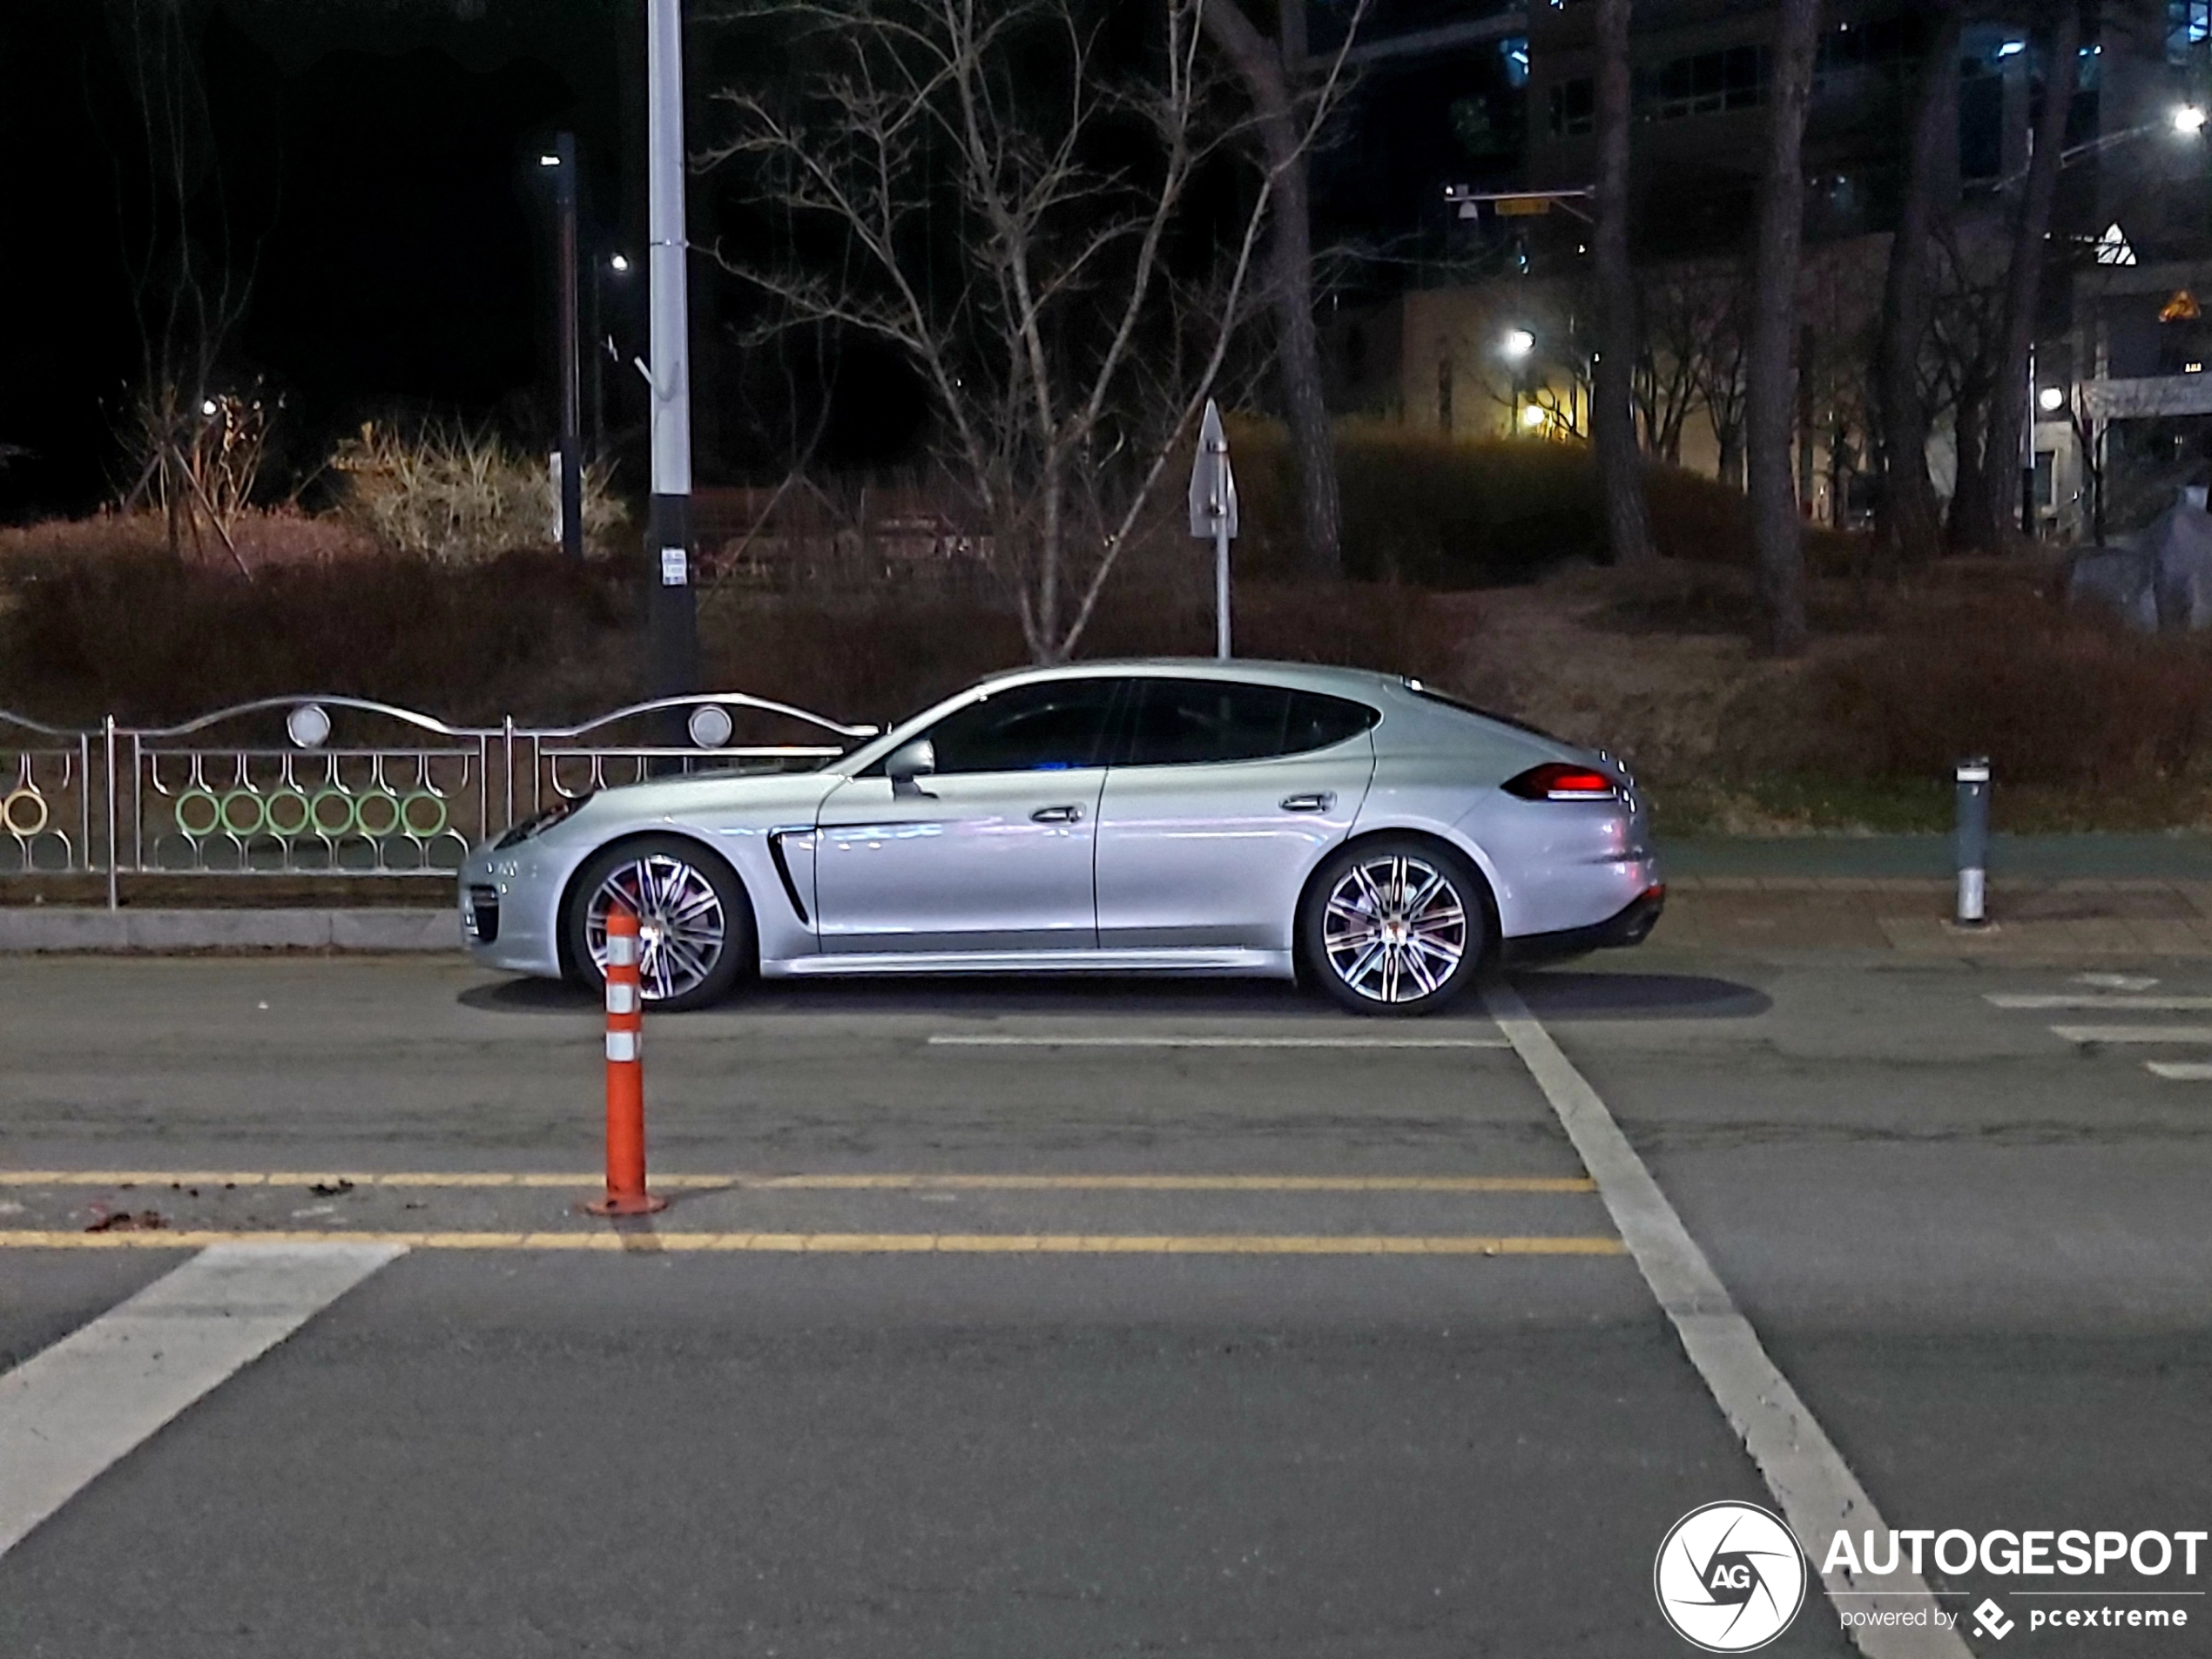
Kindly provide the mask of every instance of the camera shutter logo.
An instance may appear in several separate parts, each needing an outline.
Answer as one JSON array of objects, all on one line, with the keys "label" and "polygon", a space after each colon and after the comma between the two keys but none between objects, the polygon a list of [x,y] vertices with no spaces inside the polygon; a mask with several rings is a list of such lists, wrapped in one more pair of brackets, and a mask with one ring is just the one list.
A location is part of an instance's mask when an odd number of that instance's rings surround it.
[{"label": "camera shutter logo", "polygon": [[1692,1511],[1676,1523],[1661,1545],[1654,1568],[1655,1594],[1665,1619],[1679,1635],[1696,1648],[1713,1653],[1743,1653],[1765,1646],[1786,1630],[1804,1602],[1809,1576],[1806,1561],[1795,1536],[1781,1519],[1758,1506],[1718,1501]]}]

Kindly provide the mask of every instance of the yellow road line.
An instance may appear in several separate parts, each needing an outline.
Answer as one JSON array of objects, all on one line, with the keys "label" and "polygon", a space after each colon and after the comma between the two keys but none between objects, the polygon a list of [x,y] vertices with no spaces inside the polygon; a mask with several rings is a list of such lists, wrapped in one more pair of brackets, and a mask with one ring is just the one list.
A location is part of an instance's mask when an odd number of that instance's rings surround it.
[{"label": "yellow road line", "polygon": [[[653,1175],[649,1185],[665,1190],[1091,1190],[1357,1192],[1590,1192],[1595,1186],[1588,1177],[1480,1176],[1296,1176],[1292,1175],[832,1173],[776,1175],[742,1172],[725,1175],[685,1174]],[[597,1173],[480,1172],[0,1170],[0,1187],[303,1187],[346,1182],[357,1188],[543,1188],[590,1190],[602,1184]]]},{"label": "yellow road line", "polygon": [[[1566,1236],[1246,1235],[1243,1234],[1152,1235],[688,1232],[656,1232],[651,1236],[660,1251],[847,1254],[1085,1254],[1390,1256],[1619,1256],[1625,1248],[1614,1238]],[[509,1232],[387,1231],[111,1231],[96,1233],[43,1230],[0,1230],[0,1249],[116,1249],[196,1250],[221,1244],[347,1243],[447,1251],[621,1251],[631,1247],[632,1236],[612,1231]]]}]

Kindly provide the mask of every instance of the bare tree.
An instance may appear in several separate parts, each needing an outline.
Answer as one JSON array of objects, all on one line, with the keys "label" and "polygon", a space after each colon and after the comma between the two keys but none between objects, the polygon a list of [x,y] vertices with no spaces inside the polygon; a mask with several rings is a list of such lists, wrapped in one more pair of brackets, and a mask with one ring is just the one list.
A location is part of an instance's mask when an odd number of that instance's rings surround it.
[{"label": "bare tree", "polygon": [[212,456],[235,455],[237,410],[251,408],[256,459],[265,414],[258,400],[245,404],[221,393],[217,376],[231,336],[245,315],[254,283],[260,243],[238,227],[219,161],[212,114],[192,38],[204,9],[189,0],[108,0],[108,21],[129,91],[131,131],[110,138],[115,158],[118,220],[141,347],[140,377],[125,429],[135,470],[123,495],[126,506],[154,505],[165,515],[170,553],[180,556],[187,533],[197,543],[203,523],[213,531],[244,571],[217,499],[226,483],[208,471]]},{"label": "bare tree", "polygon": [[1919,563],[1935,553],[1940,533],[1938,503],[1925,459],[1930,419],[1922,388],[1922,356],[1931,323],[1933,278],[1932,240],[1946,194],[1956,182],[1958,55],[1963,14],[1957,0],[1939,0],[1931,9],[1926,44],[1919,63],[1913,123],[1910,132],[1905,198],[1891,246],[1877,354],[1876,399],[1882,485],[1877,505],[1878,541],[1890,556]]},{"label": "bare tree", "polygon": [[[2012,460],[2024,452],[2023,431],[2031,418],[2027,375],[2047,239],[2061,165],[2068,114],[2076,84],[2081,20],[2079,0],[2054,0],[2046,9],[2049,20],[2048,51],[2041,106],[2033,132],[2033,148],[2013,240],[1997,358],[1988,405],[1985,464],[1988,546],[1997,546],[2020,499],[2021,463]],[[2033,523],[2022,523],[2023,533],[2032,533]]]},{"label": "bare tree", "polygon": [[1770,138],[1760,185],[1747,356],[1748,475],[1757,562],[1758,645],[1782,657],[1802,652],[1806,638],[1802,527],[1792,474],[1792,442],[1796,416],[1791,350],[1797,330],[1797,285],[1804,212],[1802,148],[1818,35],[1819,0],[1779,0],[1772,57]]},{"label": "bare tree", "polygon": [[1599,347],[1593,370],[1592,426],[1595,462],[1604,504],[1608,544],[1615,564],[1639,565],[1656,558],[1635,432],[1632,386],[1640,354],[1635,282],[1630,264],[1629,166],[1632,108],[1629,36],[1632,0],[1597,0],[1596,17],[1595,118],[1598,153],[1595,238],[1599,309]]},{"label": "bare tree", "polygon": [[1703,262],[1649,267],[1636,273],[1642,318],[1643,347],[1637,364],[1635,400],[1648,454],[1678,466],[1683,433],[1692,416],[1703,411],[1709,416],[1722,457],[1719,476],[1733,482],[1741,458],[1742,273],[1730,263]]},{"label": "bare tree", "polygon": [[1206,0],[1200,12],[1205,30],[1229,58],[1256,110],[1258,136],[1273,186],[1272,226],[1269,245],[1270,286],[1277,319],[1278,367],[1286,421],[1298,460],[1301,563],[1310,576],[1341,577],[1340,503],[1332,426],[1325,398],[1314,303],[1307,159],[1311,125],[1296,109],[1291,81],[1305,60],[1304,0],[1279,0],[1278,37],[1271,42],[1259,32],[1235,0]]},{"label": "bare tree", "polygon": [[1708,301],[1693,311],[1697,332],[1692,358],[1695,395],[1706,412],[1716,446],[1716,477],[1721,482],[1743,488],[1746,392],[1745,361],[1748,341],[1750,298],[1745,272],[1733,267],[1717,271],[1707,287]]},{"label": "bare tree", "polygon": [[[1155,0],[1147,66],[1116,76],[1101,39],[1106,9],[1076,0],[807,0],[770,8],[774,17],[811,26],[830,66],[789,100],[738,87],[720,94],[738,128],[704,163],[750,163],[761,195],[818,233],[817,259],[772,263],[724,255],[724,264],[779,300],[787,317],[887,341],[914,367],[935,406],[937,462],[1008,564],[1027,645],[1036,661],[1062,661],[1076,649],[1109,576],[1147,518],[1249,311],[1258,249],[1281,174],[1272,159],[1223,245],[1193,233],[1212,261],[1196,275],[1170,268],[1170,250],[1200,216],[1190,200],[1194,178],[1243,129],[1210,118],[1217,101],[1198,47],[1203,0]],[[1340,49],[1297,132],[1300,154],[1332,107],[1344,59]],[[957,235],[932,239],[924,220],[932,210],[952,215]]]}]

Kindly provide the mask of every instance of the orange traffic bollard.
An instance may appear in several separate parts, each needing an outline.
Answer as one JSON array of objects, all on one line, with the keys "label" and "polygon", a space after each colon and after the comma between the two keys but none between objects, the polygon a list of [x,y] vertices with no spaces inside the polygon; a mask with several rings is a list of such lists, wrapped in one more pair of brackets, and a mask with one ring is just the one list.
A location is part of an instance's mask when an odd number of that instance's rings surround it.
[{"label": "orange traffic bollard", "polygon": [[606,1190],[602,1200],[583,1206],[589,1213],[611,1217],[647,1215],[666,1208],[667,1201],[646,1192],[645,1169],[639,924],[636,914],[617,903],[607,916],[605,974],[606,1039]]}]

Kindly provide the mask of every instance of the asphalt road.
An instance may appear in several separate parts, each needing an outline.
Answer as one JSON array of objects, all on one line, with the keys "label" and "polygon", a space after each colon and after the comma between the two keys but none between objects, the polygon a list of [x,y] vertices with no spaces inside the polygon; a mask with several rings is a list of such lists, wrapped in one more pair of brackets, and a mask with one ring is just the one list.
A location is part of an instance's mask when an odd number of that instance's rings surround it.
[{"label": "asphalt road", "polygon": [[[1685,1655],[1652,1596],[1653,1554],[1678,1516],[1716,1500],[1779,1504],[1670,1322],[1527,1060],[1483,1009],[1411,1026],[1350,1021],[1275,988],[1211,986],[805,986],[649,1028],[652,1157],[676,1204],[617,1239],[569,1211],[598,1150],[598,1015],[571,995],[421,961],[0,961],[0,1230],[74,1244],[118,1210],[198,1232],[419,1240],[115,1459],[0,1558],[0,1656],[1011,1655]],[[1892,1527],[2179,1530],[2209,1527],[2212,1083],[2158,1076],[2143,1062],[2212,1057],[2212,1042],[2075,1042],[2054,1025],[2208,1025],[2212,1012],[2131,1008],[2114,997],[2212,995],[2212,967],[2145,965],[2155,986],[2082,985],[2069,968],[1998,969],[1812,955],[1700,956],[1655,948],[1515,981],[1535,1019],[1604,1103],[1772,1359]],[[194,1261],[152,1231],[96,1248],[0,1248],[0,1368],[110,1329],[118,1303]],[[1992,1595],[2015,1623],[2002,1642],[1964,1626],[1973,1652],[2179,1655],[2212,1650],[2199,1630],[2034,1630],[2032,1612],[2089,1605],[2204,1608],[2202,1576],[2014,1580],[1929,1570],[1939,1605],[1959,1617]],[[1775,1654],[1854,1653],[1818,1585]],[[980,1249],[1007,1238],[1152,1241],[1142,1249]],[[73,1394],[96,1420],[112,1365]],[[2093,1004],[2075,1010],[1999,1006],[2037,994]]]}]

